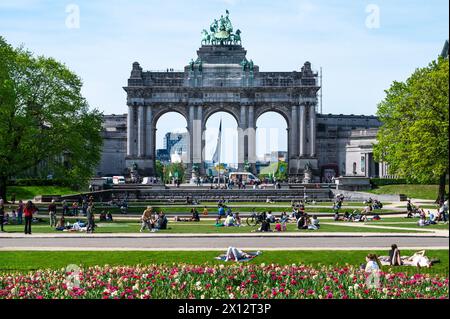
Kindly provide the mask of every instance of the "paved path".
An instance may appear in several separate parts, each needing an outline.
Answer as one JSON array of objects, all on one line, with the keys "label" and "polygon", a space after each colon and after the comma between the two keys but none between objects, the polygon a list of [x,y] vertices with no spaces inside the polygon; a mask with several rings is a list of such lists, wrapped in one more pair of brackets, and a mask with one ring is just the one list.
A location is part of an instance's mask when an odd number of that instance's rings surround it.
[{"label": "paved path", "polygon": [[345,250],[356,249],[360,250],[377,249],[387,249],[391,244],[395,243],[403,249],[449,249],[448,237],[442,237],[407,234],[364,234],[364,236],[355,234],[348,235],[332,234],[326,234],[311,236],[285,236],[281,237],[253,235],[249,236],[194,236],[190,237],[186,235],[180,236],[159,236],[155,234],[147,234],[143,236],[135,237],[128,235],[109,237],[98,235],[81,238],[77,236],[63,236],[50,238],[41,236],[33,235],[27,238],[0,238],[0,250],[125,250],[223,250],[230,246],[234,246],[249,250]]}]

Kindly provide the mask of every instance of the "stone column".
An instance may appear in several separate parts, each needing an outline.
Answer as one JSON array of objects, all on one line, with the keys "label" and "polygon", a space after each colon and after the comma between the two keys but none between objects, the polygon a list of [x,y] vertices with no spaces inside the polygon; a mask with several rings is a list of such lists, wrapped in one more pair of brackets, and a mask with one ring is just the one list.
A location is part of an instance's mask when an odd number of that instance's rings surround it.
[{"label": "stone column", "polygon": [[134,140],[135,138],[133,132],[134,134],[134,108],[131,106],[128,107],[127,128],[127,157],[131,157],[135,155],[134,144]]},{"label": "stone column", "polygon": [[145,106],[141,105],[140,105],[138,109],[138,156],[142,159],[145,155]]},{"label": "stone column", "polygon": [[245,142],[246,138],[245,138],[247,131],[246,133],[247,126],[246,107],[243,105],[241,105],[240,114],[240,122],[238,125],[238,166],[240,171],[244,171],[244,164],[245,162],[248,157],[247,143]]},{"label": "stone column", "polygon": [[153,136],[153,121],[152,106],[147,106],[146,109],[146,126],[145,131],[146,137],[145,152],[145,156],[151,160],[155,157],[154,143]]},{"label": "stone column", "polygon": [[291,150],[290,154],[290,158],[294,159],[298,157],[298,146],[297,148],[298,142],[298,133],[299,129],[298,112],[298,107],[299,106],[296,105],[292,106],[291,112],[292,122],[291,120],[292,126],[290,132],[291,133],[291,137],[290,142],[291,140],[290,146]]},{"label": "stone column", "polygon": [[310,149],[311,147],[310,153],[311,157],[315,157],[316,155],[316,117],[315,104],[311,104],[310,107]]},{"label": "stone column", "polygon": [[194,117],[192,127],[193,130],[191,136],[192,134],[192,141],[193,147],[192,145],[193,153],[193,163],[196,164],[201,164],[202,162],[202,113],[203,111],[202,106],[198,106],[197,108],[196,117],[194,111]]},{"label": "stone column", "polygon": [[305,120],[305,106],[306,105],[302,104],[299,107],[300,110],[299,115],[299,153],[300,157],[304,157],[306,155],[305,142],[306,141],[305,136],[306,121]]},{"label": "stone column", "polygon": [[248,159],[251,169],[252,173],[256,173],[256,159],[257,161],[256,154],[256,124],[254,114],[254,107],[252,104],[249,108],[247,132],[248,140]]},{"label": "stone column", "polygon": [[187,159],[189,165],[191,166],[193,162],[193,125],[195,118],[195,108],[193,105],[189,106],[189,110],[188,127],[187,127],[189,135],[189,141]]}]

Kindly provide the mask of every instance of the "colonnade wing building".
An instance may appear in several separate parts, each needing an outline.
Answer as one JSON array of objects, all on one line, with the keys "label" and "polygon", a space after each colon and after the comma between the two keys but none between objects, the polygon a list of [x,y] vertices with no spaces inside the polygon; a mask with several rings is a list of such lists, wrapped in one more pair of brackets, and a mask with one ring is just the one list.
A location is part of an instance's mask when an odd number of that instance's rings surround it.
[{"label": "colonnade wing building", "polygon": [[236,119],[238,126],[238,165],[241,171],[246,167],[256,173],[256,122],[261,115],[267,112],[277,112],[286,120],[288,131],[288,162],[290,178],[302,180],[305,170],[311,170],[315,179],[311,182],[327,181],[333,176],[360,176],[369,177],[383,175],[383,167],[374,162],[372,148],[380,122],[374,116],[330,115],[318,114],[319,76],[307,61],[300,70],[291,72],[261,72],[260,67],[247,58],[247,52],[238,41],[206,43],[197,51],[197,59],[185,67],[183,72],[158,72],[144,71],[138,62],[133,63],[128,85],[124,89],[127,94],[128,116],[106,116],[103,159],[97,173],[104,175],[122,174],[135,163],[143,176],[155,176],[156,144],[156,125],[162,114],[175,111],[185,117],[188,124],[189,142],[187,153],[187,172],[198,168],[200,174],[205,175],[204,154],[205,142],[203,138],[208,118],[216,112],[227,112]]}]

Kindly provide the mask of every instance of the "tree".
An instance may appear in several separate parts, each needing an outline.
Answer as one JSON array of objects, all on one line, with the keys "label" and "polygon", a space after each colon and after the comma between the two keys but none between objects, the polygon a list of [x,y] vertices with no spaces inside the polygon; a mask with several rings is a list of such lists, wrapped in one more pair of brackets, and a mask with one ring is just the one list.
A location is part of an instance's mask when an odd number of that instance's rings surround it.
[{"label": "tree", "polygon": [[17,174],[32,168],[43,162],[52,168],[56,177],[63,178],[68,181],[68,185],[79,186],[87,182],[100,159],[102,140],[101,134],[102,114],[97,110],[90,110],[86,101],[81,94],[82,80],[64,65],[52,59],[41,56],[35,57],[30,52],[20,48],[14,49],[0,36],[0,197],[5,198],[8,181]]},{"label": "tree", "polygon": [[171,180],[171,176],[173,178],[179,179],[182,183],[185,179],[185,167],[183,163],[172,163],[165,166],[165,173],[164,180],[169,182],[169,184]]},{"label": "tree", "polygon": [[160,162],[162,161],[157,160],[155,164],[156,166],[155,165],[156,176],[162,179],[163,183],[165,181],[164,176],[164,169],[165,171],[164,165]]},{"label": "tree", "polygon": [[379,104],[377,115],[383,124],[378,133],[377,139],[379,144],[375,145],[374,153],[378,161],[383,161],[389,164],[389,173],[406,179],[411,182],[428,183],[434,183],[439,180],[439,192],[437,200],[442,200],[445,196],[445,188],[446,180],[449,170],[449,139],[448,135],[449,119],[449,98],[448,94],[449,76],[449,63],[447,58],[441,58],[430,63],[427,67],[418,69],[404,82],[394,82],[386,92],[386,98]]},{"label": "tree", "polygon": [[280,162],[282,161],[278,162],[278,168],[276,173],[275,174],[276,179],[279,181],[286,181],[288,178],[288,173],[287,175],[288,170],[288,166],[286,162]]}]

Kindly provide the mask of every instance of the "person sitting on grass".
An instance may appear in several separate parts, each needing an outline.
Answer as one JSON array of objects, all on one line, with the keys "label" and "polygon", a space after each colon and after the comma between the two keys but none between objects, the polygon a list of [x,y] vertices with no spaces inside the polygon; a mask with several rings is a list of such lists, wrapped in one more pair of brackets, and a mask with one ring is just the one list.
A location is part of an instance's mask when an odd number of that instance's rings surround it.
[{"label": "person sitting on grass", "polygon": [[200,222],[200,216],[196,208],[192,208],[191,211],[192,216],[191,217],[190,221],[193,222]]},{"label": "person sitting on grass", "polygon": [[289,221],[289,217],[287,213],[286,212],[282,212],[280,216],[279,221],[281,224],[286,223],[290,222]]},{"label": "person sitting on grass", "polygon": [[106,221],[106,212],[104,210],[100,213],[99,218],[99,219],[102,223],[102,221]]},{"label": "person sitting on grass", "polygon": [[113,222],[113,217],[111,213],[111,212],[108,211],[106,215],[106,220],[110,222]]},{"label": "person sitting on grass", "polygon": [[297,222],[297,227],[299,230],[303,229],[307,229],[308,227],[307,220],[308,222],[308,217],[305,213],[305,215],[299,218]]},{"label": "person sitting on grass", "polygon": [[383,204],[378,200],[375,200],[373,205],[373,209],[381,209],[383,208]]},{"label": "person sitting on grass", "polygon": [[317,228],[318,229],[320,229],[320,222],[317,216],[315,215],[312,216],[311,224]]},{"label": "person sitting on grass", "polygon": [[286,228],[285,224],[286,225],[284,222],[284,226],[283,228],[283,223],[282,225],[279,221],[275,226],[275,231],[280,232],[286,231],[286,230],[285,226]]},{"label": "person sitting on grass", "polygon": [[203,214],[204,216],[208,216],[208,210],[206,206],[205,206],[203,210]]},{"label": "person sitting on grass", "polygon": [[437,224],[437,217],[435,213],[429,211],[429,221],[430,225],[434,225]]},{"label": "person sitting on grass", "polygon": [[228,215],[225,220],[224,225],[226,227],[231,227],[235,226],[235,220],[233,216]]},{"label": "person sitting on grass", "polygon": [[365,272],[368,273],[378,272],[380,271],[382,266],[381,263],[378,258],[377,255],[373,254],[368,254],[366,258],[366,264],[364,268]]},{"label": "person sitting on grass", "polygon": [[417,224],[418,224],[419,227],[423,227],[428,226],[430,225],[430,221],[425,219],[427,218],[426,217],[422,215],[419,220]]},{"label": "person sitting on grass", "polygon": [[57,224],[55,229],[58,231],[64,231],[66,229],[65,220],[64,216],[62,216],[59,220]]},{"label": "person sitting on grass", "polygon": [[351,221],[351,216],[349,212],[347,211],[346,211],[343,216],[343,220],[347,222]]},{"label": "person sitting on grass", "polygon": [[157,225],[156,226],[157,229],[162,230],[166,230],[168,225],[168,220],[164,213],[162,212],[160,212]]},{"label": "person sitting on grass", "polygon": [[355,211],[354,213],[353,222],[367,222],[367,218],[365,214],[365,209],[364,211],[360,213],[361,212]]},{"label": "person sitting on grass", "polygon": [[393,266],[401,266],[403,263],[401,259],[401,255],[397,245],[395,244],[394,243],[391,247],[391,249],[389,252],[389,257],[390,265]]},{"label": "person sitting on grass", "polygon": [[270,223],[275,223],[276,219],[275,221],[275,216],[273,216],[271,211],[268,211],[268,212],[266,216],[267,221]]},{"label": "person sitting on grass", "polygon": [[256,231],[261,232],[271,232],[270,225],[270,223],[266,220],[268,219],[263,219],[261,223],[261,225],[259,229]]}]

